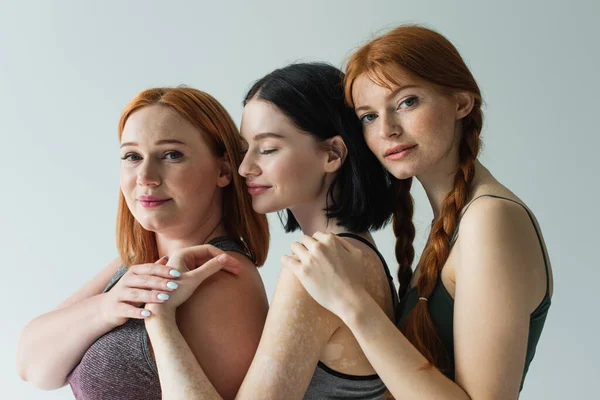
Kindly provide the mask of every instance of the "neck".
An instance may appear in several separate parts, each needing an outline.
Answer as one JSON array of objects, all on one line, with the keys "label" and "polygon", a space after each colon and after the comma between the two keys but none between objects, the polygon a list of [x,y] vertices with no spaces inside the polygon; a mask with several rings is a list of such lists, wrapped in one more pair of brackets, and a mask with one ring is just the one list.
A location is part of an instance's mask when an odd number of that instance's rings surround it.
[{"label": "neck", "polygon": [[347,232],[347,229],[337,224],[337,219],[333,218],[327,219],[326,214],[325,207],[327,203],[327,189],[329,188],[330,182],[326,182],[318,196],[316,196],[311,202],[296,205],[290,208],[300,227],[305,235],[311,236],[318,231],[329,233],[338,233]]},{"label": "neck", "polygon": [[185,233],[167,232],[155,232],[158,249],[159,257],[171,255],[178,250],[189,247],[204,244],[216,237],[223,236],[227,234],[222,218],[222,214],[219,206],[218,210],[208,212],[203,222],[193,230]]},{"label": "neck", "polygon": [[[458,167],[458,161],[454,164],[448,165],[429,171],[425,174],[416,177],[422,185],[427,195],[431,205],[435,220],[440,216],[443,202],[449,193],[454,190],[454,180]],[[471,191],[467,198],[467,203],[473,196],[473,194],[482,181],[485,181],[487,176],[490,175],[489,172],[479,161],[475,160],[475,174],[471,186]]]}]

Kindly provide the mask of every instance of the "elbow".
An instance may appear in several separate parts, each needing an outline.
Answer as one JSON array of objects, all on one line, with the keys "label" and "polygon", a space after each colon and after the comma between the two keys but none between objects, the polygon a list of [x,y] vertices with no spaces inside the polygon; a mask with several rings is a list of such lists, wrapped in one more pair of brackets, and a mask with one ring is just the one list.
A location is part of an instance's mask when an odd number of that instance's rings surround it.
[{"label": "elbow", "polygon": [[38,389],[49,391],[59,389],[67,384],[65,377],[59,379],[54,375],[52,375],[52,368],[36,367],[30,363],[25,362],[21,357],[17,361],[17,372],[20,379],[31,384]]}]

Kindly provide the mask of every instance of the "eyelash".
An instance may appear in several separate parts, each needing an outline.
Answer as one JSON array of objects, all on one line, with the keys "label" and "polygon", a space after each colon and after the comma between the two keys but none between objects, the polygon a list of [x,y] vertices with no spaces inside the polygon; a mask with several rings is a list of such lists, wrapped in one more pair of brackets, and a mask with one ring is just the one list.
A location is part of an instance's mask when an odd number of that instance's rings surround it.
[{"label": "eyelash", "polygon": [[260,150],[259,153],[259,154],[263,155],[267,155],[272,153],[278,150],[276,149],[268,149],[264,150]]},{"label": "eyelash", "polygon": [[[418,97],[416,96],[411,96],[400,102],[396,110],[405,109],[410,108],[415,106],[413,105],[419,102],[418,101]],[[372,119],[368,121],[365,121],[365,118],[371,116],[377,117],[377,115],[373,113],[369,113],[364,115],[360,118],[361,123],[365,125],[368,124],[374,120],[375,118]],[[402,108],[401,105],[413,100],[416,102],[412,105],[405,107],[407,108]]]},{"label": "eyelash", "polygon": [[[165,151],[163,158],[168,160],[171,161],[177,160],[183,157],[183,153],[182,153],[178,151],[167,151],[166,153]],[[133,162],[141,160],[141,156],[139,154],[135,153],[128,153],[122,157],[121,156],[121,160]],[[169,158],[169,155],[175,155],[178,157],[170,158]],[[133,160],[132,157],[138,157],[138,159]]]}]

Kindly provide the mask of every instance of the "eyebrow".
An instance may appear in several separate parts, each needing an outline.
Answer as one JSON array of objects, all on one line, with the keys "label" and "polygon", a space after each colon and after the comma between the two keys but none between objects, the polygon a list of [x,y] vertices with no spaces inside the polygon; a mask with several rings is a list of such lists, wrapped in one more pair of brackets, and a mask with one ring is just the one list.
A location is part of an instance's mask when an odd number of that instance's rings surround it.
[{"label": "eyebrow", "polygon": [[251,140],[258,141],[268,138],[283,139],[284,139],[284,136],[276,133],[270,132],[264,132],[266,133],[262,133],[255,135]]},{"label": "eyebrow", "polygon": [[[394,97],[400,92],[407,89],[415,88],[418,86],[416,85],[404,85],[406,86],[401,86],[394,90],[389,94],[386,96],[386,100],[390,101],[389,100]],[[355,112],[361,111],[362,110],[371,108],[372,107],[366,105],[359,107],[355,108]]]},{"label": "eyebrow", "polygon": [[[179,140],[173,139],[163,139],[165,140],[160,140],[156,142],[155,141],[155,145],[172,144],[176,144],[185,145],[187,144]],[[128,146],[136,146],[139,144],[135,142],[125,142],[120,145],[120,149],[121,148]]]}]

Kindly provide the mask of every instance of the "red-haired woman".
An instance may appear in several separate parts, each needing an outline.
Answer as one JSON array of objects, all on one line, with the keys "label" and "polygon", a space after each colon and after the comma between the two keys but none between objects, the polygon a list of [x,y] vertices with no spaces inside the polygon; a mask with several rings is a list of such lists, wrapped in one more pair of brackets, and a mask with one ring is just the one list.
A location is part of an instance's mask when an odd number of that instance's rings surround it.
[{"label": "red-haired woman", "polygon": [[[283,264],[294,272],[314,299],[338,316],[352,331],[369,360],[392,394],[398,399],[517,399],[545,322],[553,290],[551,267],[539,227],[532,213],[520,199],[502,184],[477,160],[482,126],[481,95],[475,80],[454,46],[440,34],[420,26],[400,26],[366,44],[353,54],[347,66],[345,83],[346,97],[363,123],[363,133],[368,146],[388,171],[397,189],[394,223],[401,298],[396,327],[363,289],[362,253],[342,238],[320,233],[304,237],[292,247],[292,257],[284,257]],[[423,185],[433,210],[434,218],[429,239],[414,272],[411,267],[414,255],[413,203],[409,190],[413,176]]]},{"label": "red-haired woman", "polygon": [[120,256],[56,309],[35,319],[24,330],[19,343],[18,368],[22,378],[43,389],[54,389],[70,384],[77,399],[161,399],[161,389],[156,365],[144,323],[150,312],[139,307],[143,304],[165,303],[177,291],[180,272],[157,261],[159,257],[177,255],[181,249],[206,244],[196,260],[188,260],[188,265],[198,265],[215,256],[224,263],[211,262],[194,271],[195,278],[202,280],[217,269],[226,268],[236,274],[216,273],[176,311],[177,324],[193,354],[202,365],[219,392],[228,397],[237,392],[258,345],[269,305],[257,267],[265,262],[268,249],[269,235],[266,217],[253,212],[251,198],[237,172],[241,162],[242,148],[238,130],[226,110],[209,94],[190,88],[157,88],[141,92],[125,107],[119,126],[121,160],[119,205],[117,223],[117,243]]}]

